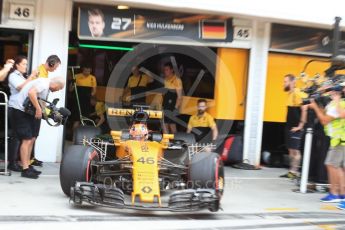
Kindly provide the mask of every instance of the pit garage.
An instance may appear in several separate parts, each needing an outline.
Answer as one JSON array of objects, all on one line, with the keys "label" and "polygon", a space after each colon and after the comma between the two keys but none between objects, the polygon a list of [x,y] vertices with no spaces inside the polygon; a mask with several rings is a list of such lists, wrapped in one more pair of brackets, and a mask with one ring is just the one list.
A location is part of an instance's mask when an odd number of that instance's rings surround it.
[{"label": "pit garage", "polygon": [[[249,39],[249,28],[238,26],[247,22],[219,15],[195,14],[134,8],[125,9],[109,8],[108,6],[77,3],[73,5],[72,29],[69,34],[68,71],[68,85],[71,90],[66,93],[67,106],[74,114],[78,114],[75,120],[70,119],[65,130],[66,141],[73,141],[73,123],[81,117],[89,118],[89,114],[83,110],[83,103],[90,103],[81,96],[77,102],[75,91],[83,95],[82,89],[74,90],[74,76],[82,71],[81,67],[88,66],[92,69],[92,73],[96,78],[97,84],[96,97],[99,102],[103,102],[109,107],[127,107],[128,105],[124,99],[126,87],[133,67],[138,65],[141,75],[146,75],[154,80],[146,86],[145,93],[136,95],[143,98],[144,103],[154,109],[162,109],[162,91],[164,87],[164,79],[163,68],[166,63],[172,63],[175,74],[182,80],[183,90],[182,102],[175,121],[178,132],[186,132],[189,117],[197,112],[197,100],[201,98],[206,99],[209,107],[208,112],[215,118],[220,132],[219,147],[228,136],[235,134],[243,137],[245,106],[245,97],[247,88],[249,53],[248,47]],[[102,35],[98,37],[91,35],[88,23],[89,14],[94,11],[102,12],[104,19],[104,27]],[[111,118],[106,120],[111,129],[122,129],[129,124]],[[154,129],[162,130],[162,124],[157,124]],[[87,118],[84,122],[89,125],[93,125]],[[206,138],[210,140],[211,132]]]}]

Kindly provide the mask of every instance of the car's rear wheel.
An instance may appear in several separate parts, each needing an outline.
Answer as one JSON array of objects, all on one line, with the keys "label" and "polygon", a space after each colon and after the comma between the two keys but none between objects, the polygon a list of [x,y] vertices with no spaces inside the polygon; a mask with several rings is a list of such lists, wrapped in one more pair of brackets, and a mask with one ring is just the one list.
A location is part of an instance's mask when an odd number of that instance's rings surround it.
[{"label": "car's rear wheel", "polygon": [[224,170],[223,163],[217,153],[209,152],[202,152],[194,155],[190,162],[189,169],[189,187],[196,189],[200,188],[207,189],[215,189],[218,194],[221,195],[223,194],[224,186]]},{"label": "car's rear wheel", "polygon": [[90,181],[92,177],[92,173],[91,162],[98,159],[98,155],[95,149],[91,147],[87,146],[75,145],[71,145],[64,154],[60,167],[60,184],[63,191],[67,196],[70,196],[70,188],[75,185],[76,182],[86,182]]},{"label": "car's rear wheel", "polygon": [[84,137],[87,139],[92,138],[100,134],[101,134],[101,130],[99,127],[89,126],[81,126],[77,128],[76,128],[74,132],[74,144],[77,145],[82,145]]}]

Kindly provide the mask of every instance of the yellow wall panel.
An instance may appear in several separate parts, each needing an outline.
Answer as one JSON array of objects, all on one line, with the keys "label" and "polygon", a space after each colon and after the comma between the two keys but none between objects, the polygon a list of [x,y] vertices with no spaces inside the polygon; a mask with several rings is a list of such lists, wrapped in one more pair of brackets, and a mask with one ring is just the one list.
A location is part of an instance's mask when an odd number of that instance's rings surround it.
[{"label": "yellow wall panel", "polygon": [[[218,53],[218,60],[216,60],[216,69],[214,99],[207,99],[209,109],[208,111],[215,119],[240,120],[244,120],[244,112],[246,89],[248,62],[248,50],[240,49],[222,48],[218,48],[217,55]],[[183,96],[180,112],[182,114],[194,115],[197,111],[197,100],[200,98]]]},{"label": "yellow wall panel", "polygon": [[248,61],[249,51],[242,49],[219,48],[218,51],[218,56],[216,73],[215,96],[214,102],[215,106],[211,110],[214,114],[217,119],[238,120],[244,120],[245,102],[245,97],[247,88],[248,68]]}]

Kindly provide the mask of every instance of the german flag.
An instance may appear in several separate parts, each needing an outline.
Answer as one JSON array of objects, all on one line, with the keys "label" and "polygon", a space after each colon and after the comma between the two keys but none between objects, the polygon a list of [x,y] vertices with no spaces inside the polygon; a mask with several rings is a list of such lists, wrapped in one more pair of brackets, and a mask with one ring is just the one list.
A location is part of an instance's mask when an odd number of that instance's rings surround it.
[{"label": "german flag", "polygon": [[226,25],[226,21],[214,20],[202,20],[201,25],[201,31],[202,39],[226,39],[227,33],[226,34],[227,29]]}]

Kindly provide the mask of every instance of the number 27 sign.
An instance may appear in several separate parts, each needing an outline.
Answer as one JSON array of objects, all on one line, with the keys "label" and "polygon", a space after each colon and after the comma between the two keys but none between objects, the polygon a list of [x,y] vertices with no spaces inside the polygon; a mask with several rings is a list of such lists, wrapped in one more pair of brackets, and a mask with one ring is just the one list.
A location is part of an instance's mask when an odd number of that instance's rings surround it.
[{"label": "number 27 sign", "polygon": [[32,5],[21,4],[15,3],[17,4],[11,4],[10,7],[10,13],[9,17],[12,19],[27,20],[33,20],[34,18],[34,6]]}]

